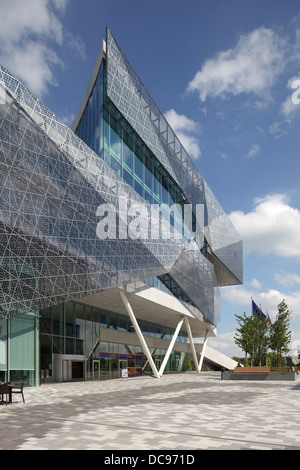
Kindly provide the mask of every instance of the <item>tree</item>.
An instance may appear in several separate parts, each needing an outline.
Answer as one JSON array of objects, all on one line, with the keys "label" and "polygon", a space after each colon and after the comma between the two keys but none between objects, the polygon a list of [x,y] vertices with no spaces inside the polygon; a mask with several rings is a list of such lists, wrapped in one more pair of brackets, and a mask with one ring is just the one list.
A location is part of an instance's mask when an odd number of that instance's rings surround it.
[{"label": "tree", "polygon": [[248,315],[244,312],[242,316],[236,315],[235,316],[240,327],[236,329],[237,333],[234,337],[235,344],[239,346],[241,350],[245,352],[245,366],[247,363],[247,355],[251,353],[252,351],[252,338],[251,325],[250,318],[246,316]]},{"label": "tree", "polygon": [[261,365],[264,360],[265,364],[269,343],[269,326],[266,318],[261,316],[255,315],[247,316],[245,312],[242,316],[235,315],[239,324],[239,328],[237,328],[237,334],[234,338],[235,343],[245,352],[245,365],[247,365],[247,355],[251,356],[251,365]]},{"label": "tree", "polygon": [[290,328],[290,322],[292,317],[287,305],[285,302],[285,298],[278,306],[278,313],[276,319],[270,332],[270,347],[276,356],[277,360],[277,366],[279,367],[283,365],[283,360],[282,355],[288,353],[292,333],[289,328]]}]

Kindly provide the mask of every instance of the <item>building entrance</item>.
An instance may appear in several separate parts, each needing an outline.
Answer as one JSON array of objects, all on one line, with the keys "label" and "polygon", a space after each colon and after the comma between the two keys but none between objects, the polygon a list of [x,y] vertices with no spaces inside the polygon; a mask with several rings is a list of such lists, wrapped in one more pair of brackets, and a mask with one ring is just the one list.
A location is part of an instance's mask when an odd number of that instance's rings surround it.
[{"label": "building entrance", "polygon": [[75,380],[84,380],[84,362],[82,361],[62,360],[62,381],[65,382]]},{"label": "building entrance", "polygon": [[93,372],[92,376],[93,380],[97,380],[100,379],[100,360],[93,360]]},{"label": "building entrance", "polygon": [[53,382],[61,382],[76,381],[85,380],[85,356],[75,355],[53,355]]}]

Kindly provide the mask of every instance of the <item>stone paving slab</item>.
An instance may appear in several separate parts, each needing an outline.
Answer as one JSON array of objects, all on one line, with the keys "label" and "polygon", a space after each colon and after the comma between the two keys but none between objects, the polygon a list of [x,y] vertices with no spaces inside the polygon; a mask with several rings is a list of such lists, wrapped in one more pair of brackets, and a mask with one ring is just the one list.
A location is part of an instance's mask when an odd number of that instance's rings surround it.
[{"label": "stone paving slab", "polygon": [[0,405],[0,450],[82,450],[131,451],[135,450],[162,451],[233,450],[300,450],[300,379],[295,382],[222,381],[220,373],[186,373],[165,375],[159,380],[149,377],[90,382],[78,382],[58,384],[45,384],[39,388],[25,388],[25,405],[19,395],[13,395],[13,405]]}]

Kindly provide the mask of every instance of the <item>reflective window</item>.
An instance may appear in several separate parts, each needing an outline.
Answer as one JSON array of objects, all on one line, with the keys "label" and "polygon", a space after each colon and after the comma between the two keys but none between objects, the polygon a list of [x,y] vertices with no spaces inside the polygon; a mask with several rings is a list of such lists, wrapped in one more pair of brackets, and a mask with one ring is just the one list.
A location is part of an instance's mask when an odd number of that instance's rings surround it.
[{"label": "reflective window", "polygon": [[131,149],[123,142],[123,165],[126,170],[130,173],[133,174],[133,153]]},{"label": "reflective window", "polygon": [[143,163],[138,156],[134,155],[134,175],[137,180],[139,183],[143,183],[144,175],[144,167]]},{"label": "reflective window", "polygon": [[[184,196],[180,188],[130,125],[105,95],[105,79],[104,66],[102,65],[81,120],[76,132],[111,168],[143,197],[150,204],[156,203],[169,205],[184,201]],[[179,222],[183,225],[183,216]],[[174,218],[169,221],[174,225]]]}]

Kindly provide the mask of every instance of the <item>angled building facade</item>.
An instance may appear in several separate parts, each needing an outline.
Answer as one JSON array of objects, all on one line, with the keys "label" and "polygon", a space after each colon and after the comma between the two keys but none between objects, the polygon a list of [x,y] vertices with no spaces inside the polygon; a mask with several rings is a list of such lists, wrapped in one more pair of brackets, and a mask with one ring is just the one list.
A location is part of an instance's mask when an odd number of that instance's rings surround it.
[{"label": "angled building facade", "polygon": [[[192,355],[198,372],[201,368],[208,336],[215,336],[220,310],[218,296],[219,286],[242,284],[242,241],[207,184],[153,100],[109,30],[108,29],[93,72],[72,127],[68,128],[4,68],[0,66],[0,172],[1,184],[0,207],[0,380],[23,380],[28,385],[37,385],[41,382],[113,378],[122,375],[154,374],[158,379],[164,372],[186,371],[188,354]],[[193,338],[204,338],[201,357],[197,353]]]}]

